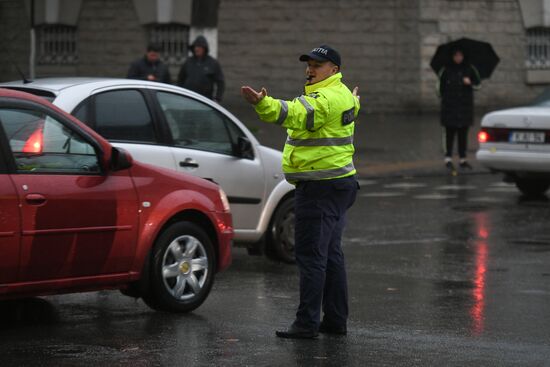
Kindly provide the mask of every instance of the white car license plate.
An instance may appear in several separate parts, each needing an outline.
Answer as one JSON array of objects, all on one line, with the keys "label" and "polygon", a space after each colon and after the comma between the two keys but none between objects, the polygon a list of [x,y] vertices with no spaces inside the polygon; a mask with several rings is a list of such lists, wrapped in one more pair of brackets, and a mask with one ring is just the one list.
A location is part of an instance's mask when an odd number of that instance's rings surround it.
[{"label": "white car license plate", "polygon": [[545,132],[520,131],[513,131],[510,135],[510,142],[515,143],[528,143],[541,144],[545,143]]}]

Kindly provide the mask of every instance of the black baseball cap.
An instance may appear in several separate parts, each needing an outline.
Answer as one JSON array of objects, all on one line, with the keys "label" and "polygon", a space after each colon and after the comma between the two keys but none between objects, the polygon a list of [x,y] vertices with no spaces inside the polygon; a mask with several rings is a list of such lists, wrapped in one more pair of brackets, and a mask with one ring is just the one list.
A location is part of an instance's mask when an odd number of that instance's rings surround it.
[{"label": "black baseball cap", "polygon": [[299,57],[299,61],[307,61],[311,59],[318,61],[330,61],[339,67],[341,66],[341,59],[339,54],[336,50],[331,47],[327,45],[322,45],[311,50],[308,54],[304,54]]}]

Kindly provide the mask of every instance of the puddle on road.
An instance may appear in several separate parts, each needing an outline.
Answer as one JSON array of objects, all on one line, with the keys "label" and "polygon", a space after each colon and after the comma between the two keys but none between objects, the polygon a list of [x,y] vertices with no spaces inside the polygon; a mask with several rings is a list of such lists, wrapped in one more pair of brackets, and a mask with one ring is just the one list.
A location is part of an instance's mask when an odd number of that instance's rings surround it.
[{"label": "puddle on road", "polygon": [[473,198],[467,199],[467,201],[472,202],[491,203],[498,203],[502,202],[502,199],[497,198],[493,197],[477,197]]},{"label": "puddle on road", "polygon": [[485,211],[489,209],[488,207],[484,205],[474,204],[465,204],[467,205],[462,205],[451,207],[455,211],[471,213],[472,212],[474,213],[481,212]]},{"label": "puddle on road", "polygon": [[511,240],[510,243],[521,246],[526,250],[530,252],[550,252],[550,238],[543,237],[541,238],[521,239],[515,240]]},{"label": "puddle on road", "polygon": [[436,282],[437,285],[444,289],[449,290],[469,290],[474,288],[475,287],[472,281],[470,280],[446,280],[442,281]]}]

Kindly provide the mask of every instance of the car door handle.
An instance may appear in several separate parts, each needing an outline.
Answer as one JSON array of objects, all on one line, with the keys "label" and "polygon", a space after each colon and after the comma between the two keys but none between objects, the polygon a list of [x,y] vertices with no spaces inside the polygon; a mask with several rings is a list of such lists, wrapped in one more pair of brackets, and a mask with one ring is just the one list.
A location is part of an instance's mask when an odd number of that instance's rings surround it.
[{"label": "car door handle", "polygon": [[46,197],[40,194],[27,194],[25,197],[26,202],[31,205],[41,205],[45,203],[47,199],[46,198]]},{"label": "car door handle", "polygon": [[183,161],[180,161],[179,164],[180,167],[187,167],[198,168],[199,166],[199,165],[196,161],[191,158],[187,158]]}]

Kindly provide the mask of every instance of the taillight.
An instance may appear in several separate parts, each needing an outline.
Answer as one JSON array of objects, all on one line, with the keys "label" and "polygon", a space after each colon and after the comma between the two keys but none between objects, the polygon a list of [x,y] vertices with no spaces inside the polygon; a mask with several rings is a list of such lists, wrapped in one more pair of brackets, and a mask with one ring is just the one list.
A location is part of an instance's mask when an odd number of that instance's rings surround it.
[{"label": "taillight", "polygon": [[38,128],[27,140],[23,148],[23,153],[42,153],[43,145],[43,135],[42,128]]},{"label": "taillight", "polygon": [[489,139],[489,135],[485,130],[484,132],[483,130],[478,133],[478,142],[481,143],[486,143]]}]

